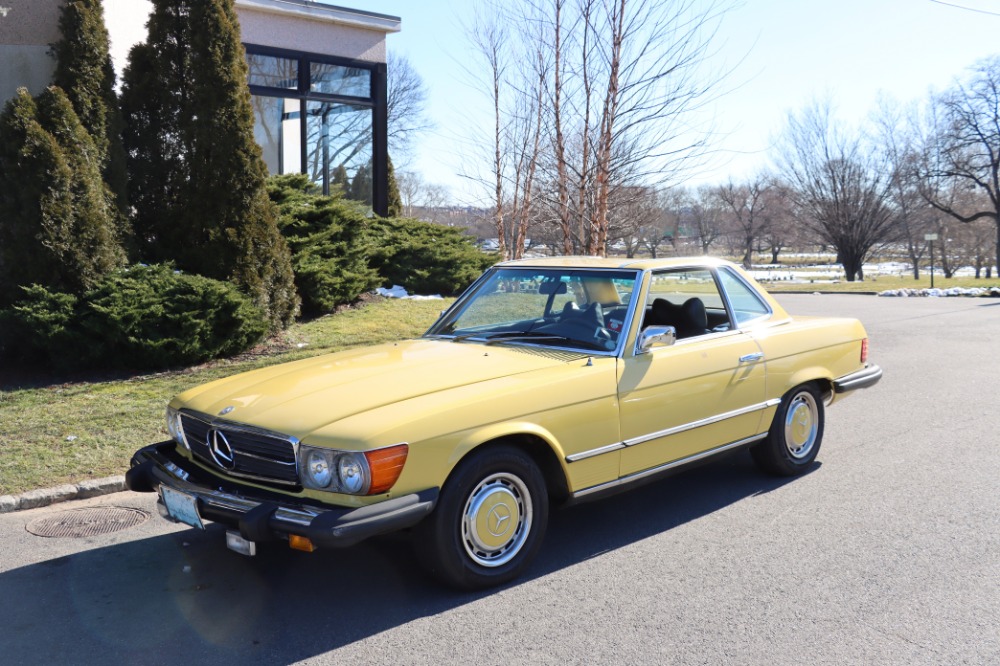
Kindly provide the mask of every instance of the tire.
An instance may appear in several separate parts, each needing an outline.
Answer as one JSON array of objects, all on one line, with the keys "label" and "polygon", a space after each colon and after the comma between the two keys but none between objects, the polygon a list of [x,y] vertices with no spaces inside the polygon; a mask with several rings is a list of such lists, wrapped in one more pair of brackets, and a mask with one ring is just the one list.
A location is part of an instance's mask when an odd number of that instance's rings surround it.
[{"label": "tire", "polygon": [[803,473],[812,466],[821,446],[824,429],[825,412],[823,402],[818,390],[813,384],[803,384],[791,390],[784,396],[775,416],[766,439],[750,449],[753,459],[760,469],[770,474],[778,476],[795,476]]},{"label": "tire", "polygon": [[537,465],[527,454],[514,447],[502,445],[489,447],[474,452],[460,462],[445,484],[434,512],[415,528],[414,538],[417,554],[423,566],[445,583],[464,590],[482,589],[508,582],[522,573],[538,551],[547,525],[549,502],[545,481]]}]

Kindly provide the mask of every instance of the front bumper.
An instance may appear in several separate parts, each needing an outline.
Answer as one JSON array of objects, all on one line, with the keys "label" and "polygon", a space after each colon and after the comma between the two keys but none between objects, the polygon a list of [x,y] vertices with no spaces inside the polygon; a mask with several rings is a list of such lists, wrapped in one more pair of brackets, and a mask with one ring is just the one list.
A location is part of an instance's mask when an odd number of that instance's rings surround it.
[{"label": "front bumper", "polygon": [[883,371],[878,365],[872,365],[859,371],[844,376],[834,380],[833,384],[835,393],[839,394],[847,392],[871,387],[878,383],[882,377]]},{"label": "front bumper", "polygon": [[339,548],[353,545],[367,538],[413,526],[432,511],[437,501],[438,489],[434,488],[358,508],[345,508],[297,502],[291,498],[243,486],[238,488],[210,485],[208,475],[175,452],[173,442],[169,441],[144,447],[135,453],[126,476],[126,485],[131,490],[139,492],[157,492],[160,486],[165,486],[194,497],[199,514],[202,518],[237,528],[242,537],[255,543],[285,538],[290,534],[306,537],[318,547]]}]

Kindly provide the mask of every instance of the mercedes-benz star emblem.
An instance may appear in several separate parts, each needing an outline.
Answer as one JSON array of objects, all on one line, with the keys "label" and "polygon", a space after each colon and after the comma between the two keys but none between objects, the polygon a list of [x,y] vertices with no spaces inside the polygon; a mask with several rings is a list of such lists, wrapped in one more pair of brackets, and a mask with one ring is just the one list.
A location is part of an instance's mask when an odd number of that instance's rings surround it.
[{"label": "mercedes-benz star emblem", "polygon": [[498,503],[491,508],[488,514],[488,531],[495,537],[501,537],[507,530],[506,524],[511,518],[511,511],[504,503]]},{"label": "mercedes-benz star emblem", "polygon": [[212,429],[208,435],[208,444],[211,455],[216,464],[223,469],[230,470],[234,469],[235,465],[234,453],[231,446],[223,432],[217,429]]}]

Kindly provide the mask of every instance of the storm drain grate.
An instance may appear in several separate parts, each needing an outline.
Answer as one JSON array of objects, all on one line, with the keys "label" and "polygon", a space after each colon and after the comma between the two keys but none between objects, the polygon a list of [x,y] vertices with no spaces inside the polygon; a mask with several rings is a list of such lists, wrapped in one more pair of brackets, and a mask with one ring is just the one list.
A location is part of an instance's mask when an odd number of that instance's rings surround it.
[{"label": "storm drain grate", "polygon": [[95,536],[117,532],[139,526],[149,520],[150,514],[139,509],[119,507],[96,507],[83,509],[68,510],[55,515],[38,518],[27,525],[27,531],[37,536],[74,538]]}]

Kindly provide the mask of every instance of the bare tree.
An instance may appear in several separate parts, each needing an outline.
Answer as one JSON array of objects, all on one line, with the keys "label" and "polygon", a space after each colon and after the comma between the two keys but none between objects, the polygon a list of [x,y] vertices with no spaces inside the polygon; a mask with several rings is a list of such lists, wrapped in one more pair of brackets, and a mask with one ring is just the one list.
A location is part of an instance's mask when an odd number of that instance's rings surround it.
[{"label": "bare tree", "polygon": [[504,176],[506,168],[503,152],[504,134],[506,126],[502,117],[508,64],[506,46],[509,37],[506,23],[498,8],[492,7],[479,13],[472,30],[472,36],[476,52],[485,61],[487,74],[486,86],[489,95],[494,116],[493,130],[491,139],[492,157],[491,187],[493,192],[493,222],[498,244],[497,251],[502,259],[509,259],[511,255],[508,247],[506,223],[504,215]]},{"label": "bare tree", "polygon": [[400,194],[402,205],[402,216],[408,218],[414,216],[414,207],[418,204],[424,188],[424,182],[420,174],[412,171],[398,171],[396,175],[397,186]]},{"label": "bare tree", "polygon": [[836,248],[848,282],[863,278],[863,263],[875,249],[893,239],[895,218],[889,202],[891,171],[883,153],[875,149],[859,130],[848,134],[834,122],[829,103],[815,103],[798,114],[790,113],[781,142],[780,161],[785,180],[792,186],[792,195],[799,215],[821,241]]},{"label": "bare tree", "polygon": [[884,152],[890,172],[889,200],[894,211],[900,240],[905,246],[911,264],[914,279],[919,279],[920,264],[928,247],[923,237],[934,228],[934,220],[938,215],[927,203],[921,193],[920,155],[918,137],[919,111],[915,106],[905,111],[890,99],[882,98],[879,102],[874,119],[875,131],[880,148]]},{"label": "bare tree", "polygon": [[[516,142],[517,152],[531,156],[538,171],[533,177],[532,217],[558,227],[562,237],[562,251],[604,255],[615,218],[614,205],[630,199],[617,193],[639,186],[656,188],[676,177],[701,156],[706,148],[708,133],[699,111],[715,95],[722,76],[707,69],[712,39],[730,0],[660,2],[653,0],[524,0],[515,4],[489,3],[486,10],[508,30],[504,39],[493,39],[491,29],[481,20],[475,25],[472,38],[494,76],[488,87],[494,113],[493,175],[510,169],[524,177],[530,172],[512,167],[521,161],[511,156],[509,165],[497,156],[497,147],[524,116],[522,105],[504,102],[518,95],[541,102],[535,124],[549,140],[540,142],[535,156],[532,142]],[[512,194],[504,195],[504,179],[517,188],[510,175],[490,180],[497,206],[516,203]],[[530,132],[520,131],[516,136],[531,137]],[[536,96],[540,83],[544,94]]]},{"label": "bare tree", "polygon": [[768,197],[771,187],[771,178],[764,174],[759,174],[744,182],[737,185],[731,180],[716,189],[715,195],[723,206],[731,233],[738,239],[742,254],[742,264],[747,270],[751,267],[754,248],[762,237],[769,221],[770,206],[774,199]]},{"label": "bare tree", "polygon": [[690,223],[690,233],[692,238],[697,241],[702,254],[707,255],[712,245],[722,236],[723,224],[723,210],[720,202],[714,194],[714,188],[707,186],[701,186],[695,193],[691,202],[688,219]]},{"label": "bare tree", "polygon": [[782,250],[799,241],[799,232],[796,218],[792,203],[792,196],[791,189],[785,184],[777,180],[773,180],[765,196],[766,221],[759,239],[765,249],[769,251],[771,256],[770,263],[777,264]]},{"label": "bare tree", "polygon": [[414,139],[432,126],[426,115],[426,87],[422,78],[407,58],[390,52],[387,56],[387,137],[389,153],[400,157],[408,155],[411,151]]},{"label": "bare tree", "polygon": [[[996,265],[1000,271],[1000,55],[978,62],[966,83],[956,83],[952,89],[933,100],[939,117],[926,137],[922,166],[922,192],[929,204],[960,222],[967,223],[985,219],[994,223],[996,239]],[[967,198],[955,198],[955,192],[964,189],[972,190],[984,195],[973,199],[978,205],[971,205]]]}]

